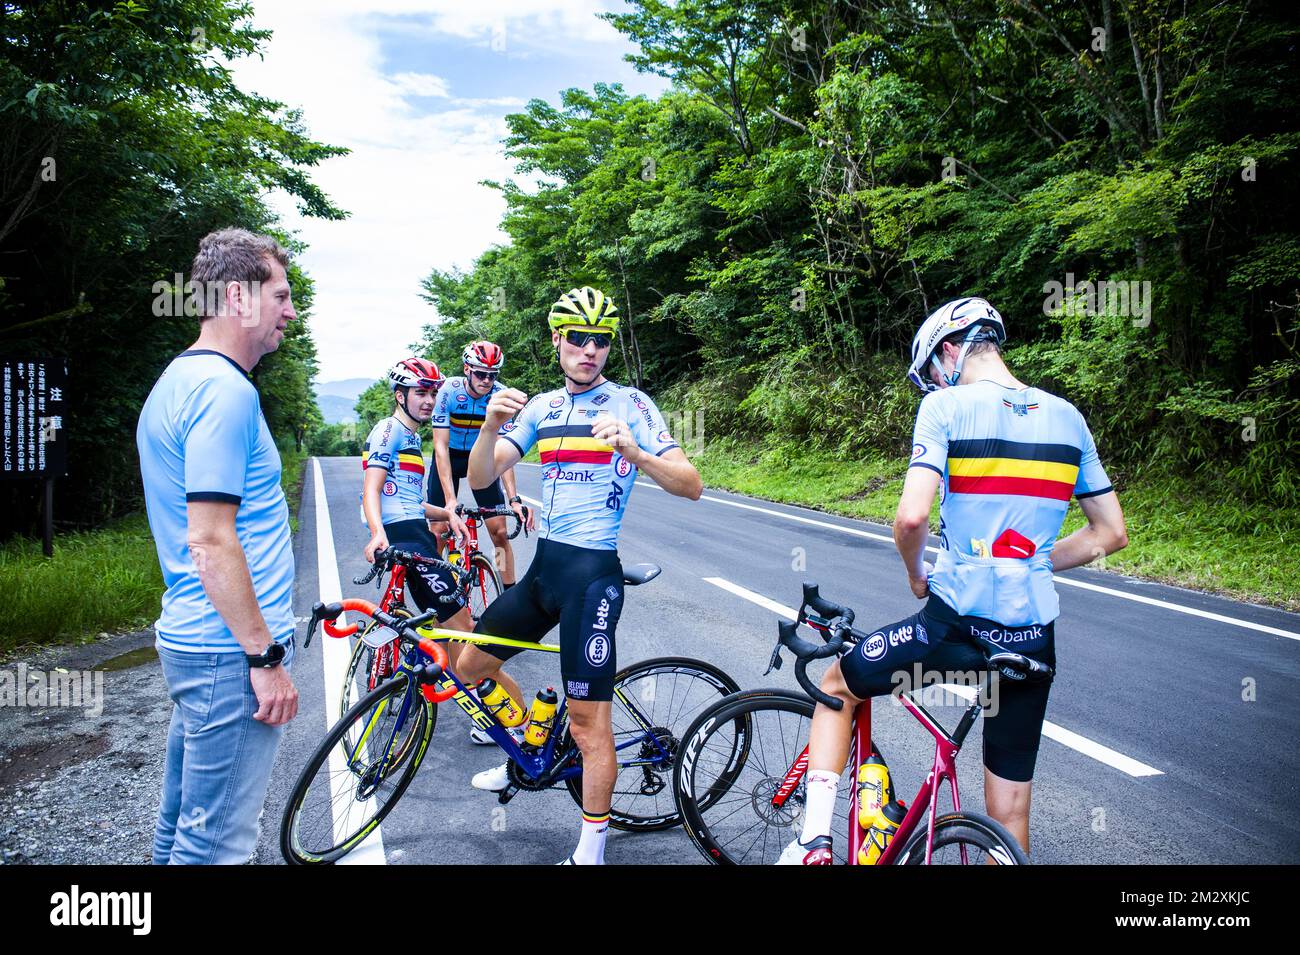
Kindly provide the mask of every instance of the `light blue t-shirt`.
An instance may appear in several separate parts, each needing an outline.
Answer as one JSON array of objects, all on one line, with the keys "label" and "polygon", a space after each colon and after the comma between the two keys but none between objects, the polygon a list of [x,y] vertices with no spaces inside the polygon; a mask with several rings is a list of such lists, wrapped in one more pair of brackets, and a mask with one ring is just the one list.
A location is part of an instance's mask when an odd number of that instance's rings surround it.
[{"label": "light blue t-shirt", "polygon": [[292,639],[295,622],[292,607],[294,563],[287,505],[281,487],[281,461],[261,410],[257,390],[235,361],[215,351],[190,350],[175,358],[156,382],[143,407],[137,427],[137,441],[148,516],[166,586],[156,630],[158,646],[180,652],[244,652],[206,595],[187,545],[187,501],[219,501],[237,504],[236,533],[244,552],[259,607],[274,640],[284,643]]},{"label": "light blue t-shirt", "polygon": [[927,468],[941,474],[941,547],[930,582],[931,591],[960,614],[979,616],[1009,626],[1049,623],[1060,614],[1049,560],[1071,499],[1108,493],[1112,486],[1099,460],[1094,440],[1082,415],[1066,400],[1036,388],[1015,389],[985,380],[930,392],[922,401],[915,423],[911,467]]}]

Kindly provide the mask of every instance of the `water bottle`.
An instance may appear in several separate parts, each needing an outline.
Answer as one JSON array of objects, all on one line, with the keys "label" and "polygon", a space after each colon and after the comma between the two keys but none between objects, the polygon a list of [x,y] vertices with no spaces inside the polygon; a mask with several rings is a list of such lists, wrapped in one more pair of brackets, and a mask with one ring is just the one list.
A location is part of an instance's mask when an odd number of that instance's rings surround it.
[{"label": "water bottle", "polygon": [[862,829],[870,828],[885,805],[893,799],[893,791],[888,768],[883,758],[874,752],[860,767],[858,774],[858,822]]}]

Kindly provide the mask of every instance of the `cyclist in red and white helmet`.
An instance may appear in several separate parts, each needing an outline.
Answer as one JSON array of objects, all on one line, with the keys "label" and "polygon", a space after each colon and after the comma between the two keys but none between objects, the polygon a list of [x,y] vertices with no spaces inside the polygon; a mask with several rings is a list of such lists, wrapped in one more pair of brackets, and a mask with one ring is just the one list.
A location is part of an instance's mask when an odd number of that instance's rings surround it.
[{"label": "cyclist in red and white helmet", "polygon": [[[498,380],[505,360],[502,349],[493,342],[478,340],[466,344],[463,353],[463,377],[450,377],[440,393],[432,418],[435,472],[428,481],[428,501],[436,506],[455,505],[460,483],[467,473],[469,454],[477,438],[491,396],[506,387]],[[510,469],[488,488],[474,490],[474,499],[480,507],[510,506],[523,521],[525,514],[521,499],[517,493],[514,470]],[[506,517],[494,517],[485,522],[499,556],[498,564],[504,588],[512,586],[516,580],[514,556],[509,539]],[[535,519],[528,511],[528,525],[531,530]]]},{"label": "cyclist in red and white helmet", "polygon": [[[362,460],[363,473],[362,514],[372,536],[364,549],[366,561],[373,562],[375,551],[391,546],[432,557],[438,556],[439,548],[428,527],[428,520],[448,521],[462,539],[468,534],[461,518],[445,509],[424,502],[423,486],[426,470],[419,430],[432,417],[439,387],[445,380],[434,362],[413,356],[396,363],[386,376],[394,393],[395,413],[377,422],[366,442]],[[410,574],[407,578],[411,596],[422,610],[437,609],[439,621],[453,629],[472,630],[472,619],[462,603],[443,603],[436,596],[453,590],[456,584],[450,572],[430,565],[427,574]]]}]

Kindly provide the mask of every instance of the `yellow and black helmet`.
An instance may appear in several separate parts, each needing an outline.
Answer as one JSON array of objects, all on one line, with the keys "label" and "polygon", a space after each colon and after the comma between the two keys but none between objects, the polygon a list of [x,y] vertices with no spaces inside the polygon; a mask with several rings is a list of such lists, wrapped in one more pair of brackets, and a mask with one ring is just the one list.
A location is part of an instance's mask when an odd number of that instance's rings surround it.
[{"label": "yellow and black helmet", "polygon": [[612,300],[599,290],[587,287],[573,289],[561,296],[553,306],[548,317],[549,325],[552,331],[561,331],[568,328],[598,329],[616,332],[619,322],[617,309]]}]

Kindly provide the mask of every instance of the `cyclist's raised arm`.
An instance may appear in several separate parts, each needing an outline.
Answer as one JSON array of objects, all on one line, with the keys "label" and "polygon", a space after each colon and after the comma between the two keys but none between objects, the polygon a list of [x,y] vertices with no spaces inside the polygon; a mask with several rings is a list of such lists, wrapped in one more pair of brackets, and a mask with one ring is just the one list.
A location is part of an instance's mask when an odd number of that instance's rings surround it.
[{"label": "cyclist's raised arm", "polygon": [[1088,523],[1057,542],[1051,553],[1052,569],[1057,572],[1084,565],[1102,556],[1108,555],[1128,545],[1126,525],[1117,495],[1112,489],[1100,494],[1078,497],[1078,503]]},{"label": "cyclist's raised arm", "polygon": [[620,416],[609,414],[598,417],[593,425],[593,436],[608,443],[670,494],[697,501],[702,495],[703,485],[698,472],[669,432],[663,415],[648,395],[632,392],[629,402],[619,407]]},{"label": "cyclist's raised arm", "polygon": [[702,480],[696,468],[690,462],[680,447],[673,447],[656,455],[648,453],[638,466],[662,488],[671,494],[697,501],[701,497],[703,488]]},{"label": "cyclist's raised arm", "polygon": [[478,437],[475,441],[468,460],[467,478],[472,489],[481,490],[493,484],[502,474],[518,462],[535,441],[536,425],[533,413],[533,405],[524,393],[516,389],[507,388],[494,393],[488,404]]}]

